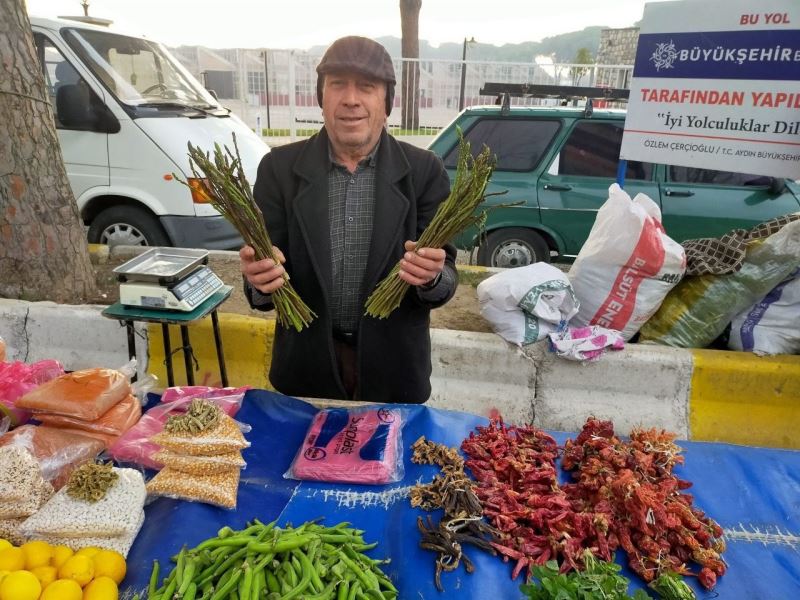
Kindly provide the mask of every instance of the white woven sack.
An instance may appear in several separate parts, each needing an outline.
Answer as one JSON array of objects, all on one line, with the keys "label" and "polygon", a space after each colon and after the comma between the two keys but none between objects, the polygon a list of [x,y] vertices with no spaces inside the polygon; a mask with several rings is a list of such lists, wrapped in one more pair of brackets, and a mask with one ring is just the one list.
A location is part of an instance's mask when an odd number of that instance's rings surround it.
[{"label": "white woven sack", "polygon": [[569,278],[580,304],[580,310],[571,323],[575,326],[596,325],[620,331],[627,342],[656,311],[669,291],[681,280],[685,271],[686,261],[684,249],[666,234],[661,223],[661,213],[657,204],[644,194],[638,194],[633,200],[616,183],[609,188],[609,197],[599,210],[590,234],[569,273]]},{"label": "white woven sack", "polygon": [[522,267],[505,270],[486,279],[478,285],[477,292],[482,316],[489,322],[496,333],[508,341],[517,345],[525,345],[544,339],[548,334],[556,331],[561,323],[569,320],[578,310],[578,302],[566,276],[561,270],[546,263],[539,262]]},{"label": "white woven sack", "polygon": [[777,286],[759,302],[740,313],[732,319],[729,345],[730,349],[749,351],[759,354],[769,355],[776,354],[800,354],[800,269],[789,278]]}]

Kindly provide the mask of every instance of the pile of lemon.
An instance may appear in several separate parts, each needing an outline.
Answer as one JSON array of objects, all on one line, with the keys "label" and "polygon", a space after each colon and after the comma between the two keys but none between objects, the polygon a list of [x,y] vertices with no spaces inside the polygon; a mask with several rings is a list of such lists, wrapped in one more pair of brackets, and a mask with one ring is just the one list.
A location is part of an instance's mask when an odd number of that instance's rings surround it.
[{"label": "pile of lemon", "polygon": [[31,541],[17,547],[6,540],[0,538],[0,600],[118,600],[118,586],[126,575],[126,560],[119,552],[94,547],[84,548],[75,552],[66,546],[52,546],[43,541]]}]

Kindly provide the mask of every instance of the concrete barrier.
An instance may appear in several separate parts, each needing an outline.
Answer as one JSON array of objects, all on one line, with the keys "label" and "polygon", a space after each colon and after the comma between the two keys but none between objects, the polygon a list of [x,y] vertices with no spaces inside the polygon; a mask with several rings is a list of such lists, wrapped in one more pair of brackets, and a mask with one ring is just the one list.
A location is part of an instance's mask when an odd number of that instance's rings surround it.
[{"label": "concrete barrier", "polygon": [[[585,364],[562,361],[539,344],[520,350],[492,334],[432,330],[432,406],[490,416],[502,414],[508,422],[533,422],[546,429],[577,431],[589,415],[613,420],[619,433],[626,434],[632,427],[657,427],[677,432],[681,438],[800,449],[800,356],[756,357],[750,354],[704,350],[690,351],[657,346],[629,345],[621,352],[608,352],[597,362]],[[0,299],[0,335],[7,341],[10,360],[58,359],[69,370],[95,366],[116,367],[127,362],[126,334],[117,322],[101,317],[102,306],[71,306]],[[269,388],[266,372],[271,350],[273,320],[220,313],[220,324],[230,384]],[[220,380],[209,318],[188,327],[197,364],[196,382],[218,386]],[[147,369],[166,382],[160,325],[137,329],[137,355],[149,358]],[[186,383],[182,358],[174,360],[176,383]],[[173,349],[180,346],[178,330],[171,332]]]}]

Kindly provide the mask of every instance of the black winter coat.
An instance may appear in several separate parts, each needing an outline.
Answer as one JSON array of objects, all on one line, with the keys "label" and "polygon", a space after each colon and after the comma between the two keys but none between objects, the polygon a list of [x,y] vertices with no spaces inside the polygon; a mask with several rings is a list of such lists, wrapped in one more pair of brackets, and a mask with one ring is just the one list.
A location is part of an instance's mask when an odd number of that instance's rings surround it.
[{"label": "black winter coat", "polygon": [[[277,322],[269,378],[278,391],[288,395],[337,399],[346,398],[335,358],[329,309],[332,283],[328,207],[328,172],[330,165],[327,134],[324,129],[310,139],[274,148],[260,163],[254,193],[273,241],[286,255],[285,267],[298,294],[317,315],[309,327],[300,332],[282,327]],[[369,295],[404,254],[404,240],[416,240],[432,218],[438,206],[450,192],[449,179],[440,159],[431,152],[397,140],[383,132],[377,154],[374,226],[365,277],[363,305]],[[430,309],[445,303],[456,290],[434,305],[422,301],[415,289],[410,289],[399,307],[386,320],[362,316],[357,335],[358,386],[354,399],[376,402],[423,403],[430,397],[431,352],[430,333]],[[455,248],[448,245],[445,269],[452,269],[455,282]]]}]

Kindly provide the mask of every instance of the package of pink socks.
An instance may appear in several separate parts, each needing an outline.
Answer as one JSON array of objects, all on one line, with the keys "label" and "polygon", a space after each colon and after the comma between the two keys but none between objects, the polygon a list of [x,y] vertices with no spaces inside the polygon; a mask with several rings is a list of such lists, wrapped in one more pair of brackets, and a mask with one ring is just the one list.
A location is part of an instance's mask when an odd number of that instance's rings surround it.
[{"label": "package of pink socks", "polygon": [[322,410],[314,417],[301,447],[285,477],[292,479],[347,483],[372,484],[383,484],[398,481],[403,478],[402,441],[401,435],[402,417],[400,409],[366,407],[362,409],[345,409],[341,408]]}]

